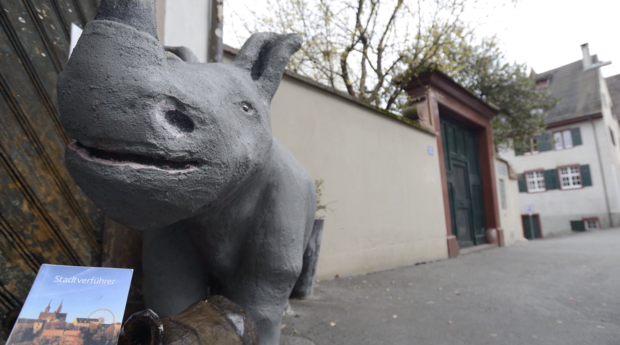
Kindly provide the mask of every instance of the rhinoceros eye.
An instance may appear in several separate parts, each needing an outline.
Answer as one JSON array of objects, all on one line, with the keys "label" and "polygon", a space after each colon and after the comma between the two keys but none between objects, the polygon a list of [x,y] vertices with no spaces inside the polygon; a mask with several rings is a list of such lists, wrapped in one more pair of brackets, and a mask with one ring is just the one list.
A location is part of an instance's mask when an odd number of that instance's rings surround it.
[{"label": "rhinoceros eye", "polygon": [[242,108],[245,113],[252,114],[254,113],[254,109],[250,103],[246,102],[242,102],[241,105]]}]

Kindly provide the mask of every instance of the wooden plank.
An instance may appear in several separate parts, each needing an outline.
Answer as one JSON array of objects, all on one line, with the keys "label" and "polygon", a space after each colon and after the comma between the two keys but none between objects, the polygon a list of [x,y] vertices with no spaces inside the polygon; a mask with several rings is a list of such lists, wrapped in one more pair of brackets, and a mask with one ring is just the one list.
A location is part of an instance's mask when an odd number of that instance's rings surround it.
[{"label": "wooden plank", "polygon": [[61,16],[62,20],[65,24],[66,29],[70,34],[71,23],[75,24],[82,28],[87,24],[83,22],[80,15],[75,7],[73,0],[51,0],[52,4],[56,6],[58,12]]},{"label": "wooden plank", "polygon": [[[10,44],[0,44],[0,65],[5,66],[0,73],[0,92],[8,105],[9,111],[3,115],[8,123],[13,118],[17,121],[29,144],[33,146],[44,163],[48,173],[53,177],[53,183],[57,185],[61,192],[58,196],[63,197],[82,224],[80,228],[90,229],[90,241],[94,243],[98,230],[90,219],[100,218],[95,206],[85,196],[73,181],[63,164],[65,142],[57,133],[53,119],[49,114],[46,107],[39,97],[37,90],[26,68],[27,62],[19,58],[17,52]],[[0,30],[0,42],[6,42],[8,38],[4,31]],[[16,129],[12,128],[8,133],[7,140]]]},{"label": "wooden plank", "polygon": [[67,31],[64,26],[66,24],[62,21],[61,14],[56,9],[51,0],[29,0],[27,2],[35,22],[38,26],[40,35],[47,43],[48,47],[47,49],[49,53],[54,55],[63,69],[66,65],[68,58],[68,54],[70,46],[70,31]]},{"label": "wooden plank", "polygon": [[[0,0],[0,103],[0,318],[23,303],[41,263],[96,266],[100,264],[100,247],[99,238],[102,227],[102,215],[71,178],[63,163],[65,145],[69,140],[59,122],[56,101],[56,82],[58,74],[67,63],[70,23],[74,22],[81,26],[93,17],[96,10],[96,0]],[[0,345],[4,343],[5,335],[0,333]]]}]

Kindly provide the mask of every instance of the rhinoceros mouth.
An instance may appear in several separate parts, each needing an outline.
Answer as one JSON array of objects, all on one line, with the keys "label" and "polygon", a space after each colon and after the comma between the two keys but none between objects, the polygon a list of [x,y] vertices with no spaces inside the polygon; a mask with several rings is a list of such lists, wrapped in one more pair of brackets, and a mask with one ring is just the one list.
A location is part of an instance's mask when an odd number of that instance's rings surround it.
[{"label": "rhinoceros mouth", "polygon": [[73,142],[67,146],[74,151],[84,159],[110,165],[129,165],[138,168],[151,167],[171,171],[182,171],[195,170],[200,165],[198,161],[189,160],[185,161],[179,160],[171,160],[161,156],[109,151],[86,146],[78,142]]}]

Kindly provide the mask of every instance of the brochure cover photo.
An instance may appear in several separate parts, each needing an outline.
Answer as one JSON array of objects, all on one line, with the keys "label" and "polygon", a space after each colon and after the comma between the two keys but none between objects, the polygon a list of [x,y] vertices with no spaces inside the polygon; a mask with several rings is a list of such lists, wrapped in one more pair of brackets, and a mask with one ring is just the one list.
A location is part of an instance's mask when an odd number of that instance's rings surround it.
[{"label": "brochure cover photo", "polygon": [[7,341],[7,345],[117,345],[118,339],[132,276],[134,270],[126,269],[62,266],[43,264],[38,274],[12,331]]}]

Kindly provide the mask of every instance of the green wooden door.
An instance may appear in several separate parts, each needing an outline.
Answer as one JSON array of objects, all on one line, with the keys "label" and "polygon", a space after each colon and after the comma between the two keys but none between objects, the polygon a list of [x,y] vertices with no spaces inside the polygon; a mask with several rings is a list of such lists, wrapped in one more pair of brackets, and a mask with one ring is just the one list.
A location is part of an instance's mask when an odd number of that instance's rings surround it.
[{"label": "green wooden door", "polygon": [[447,180],[449,193],[452,224],[452,233],[456,236],[461,247],[467,247],[485,243],[484,203],[483,204],[477,136],[474,131],[458,123],[442,118],[441,127]]},{"label": "green wooden door", "polygon": [[527,239],[531,239],[542,238],[539,219],[539,215],[531,215],[533,216],[524,215],[522,221],[524,229],[524,235]]},{"label": "green wooden door", "polygon": [[[101,216],[99,211],[71,179],[63,164],[64,148],[69,139],[59,124],[56,97],[56,79],[68,60],[71,22],[82,27],[95,16],[98,0],[0,0],[0,318],[10,311],[20,307],[25,299],[40,265],[44,263],[75,265],[98,265],[100,260],[100,246],[97,240],[101,230]],[[0,344],[4,342],[5,335],[0,332]]]}]

